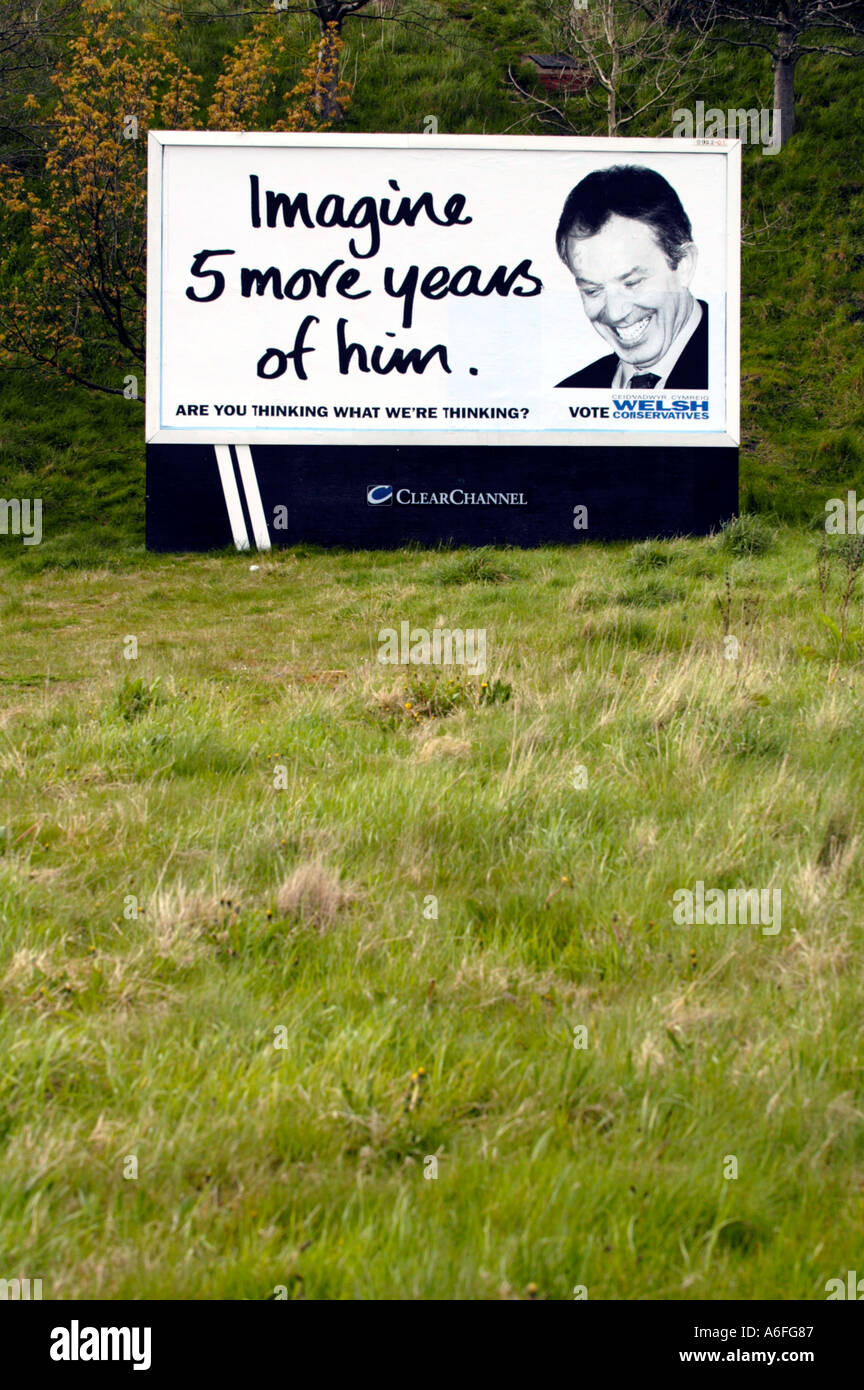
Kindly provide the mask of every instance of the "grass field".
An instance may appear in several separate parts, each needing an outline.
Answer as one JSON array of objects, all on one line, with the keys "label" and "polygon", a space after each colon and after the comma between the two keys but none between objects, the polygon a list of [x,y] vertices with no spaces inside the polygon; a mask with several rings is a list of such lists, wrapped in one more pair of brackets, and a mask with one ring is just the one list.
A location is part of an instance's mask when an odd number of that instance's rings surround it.
[{"label": "grass field", "polygon": [[[0,912],[3,922],[0,1217],[6,1274],[43,1279],[45,1298],[485,1298],[612,1299],[824,1299],[826,1281],[859,1266],[864,1187],[861,1097],[861,645],[835,637],[818,614],[841,620],[842,546],[825,600],[816,581],[817,536],[755,520],[715,539],[562,550],[367,554],[280,552],[251,570],[249,556],[128,558],[72,570],[7,565],[0,660]],[[380,628],[445,625],[487,629],[488,672],[474,680],[451,668],[448,700],[415,671],[377,663]],[[782,927],[674,925],[671,896],[699,879],[718,887],[781,888]],[[846,618],[861,627],[857,589]]]}]

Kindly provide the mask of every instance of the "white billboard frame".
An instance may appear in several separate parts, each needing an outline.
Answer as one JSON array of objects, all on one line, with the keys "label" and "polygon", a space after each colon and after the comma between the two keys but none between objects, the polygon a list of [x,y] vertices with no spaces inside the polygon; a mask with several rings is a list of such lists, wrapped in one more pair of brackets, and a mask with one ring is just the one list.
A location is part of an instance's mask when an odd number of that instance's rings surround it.
[{"label": "white billboard frame", "polygon": [[[488,446],[557,447],[586,445],[618,447],[738,447],[740,440],[740,223],[741,141],[714,138],[688,139],[450,135],[383,135],[316,133],[152,131],[148,135],[146,431],[147,444],[166,444],[384,446],[422,445],[464,448]],[[165,194],[167,163],[172,149],[181,146],[202,149],[313,148],[317,151],[359,149],[413,151],[543,151],[610,156],[616,163],[637,155],[720,153],[726,157],[725,270],[725,430],[656,429],[639,433],[634,430],[524,429],[373,428],[359,423],[349,430],[317,427],[214,425],[166,425],[163,415],[163,363],[165,354],[163,312],[165,242],[169,234],[170,201]]]}]

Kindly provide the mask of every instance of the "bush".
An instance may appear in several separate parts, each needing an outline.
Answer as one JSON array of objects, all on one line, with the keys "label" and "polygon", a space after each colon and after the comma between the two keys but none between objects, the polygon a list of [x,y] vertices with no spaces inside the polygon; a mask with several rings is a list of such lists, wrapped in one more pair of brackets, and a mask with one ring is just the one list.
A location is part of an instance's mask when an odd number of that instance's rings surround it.
[{"label": "bush", "polygon": [[627,555],[627,562],[630,569],[638,573],[643,573],[664,567],[671,563],[673,557],[666,547],[654,540],[646,540],[632,546]]},{"label": "bush", "polygon": [[429,582],[446,585],[464,585],[473,583],[494,584],[504,583],[520,577],[518,569],[514,566],[503,567],[497,559],[493,550],[489,547],[482,547],[464,554],[458,554],[438,565],[425,576]]},{"label": "bush", "polygon": [[115,698],[116,708],[119,715],[128,722],[132,722],[144,714],[158,702],[161,696],[161,677],[148,684],[142,677],[131,678],[127,676],[117,691]]},{"label": "bush", "polygon": [[745,557],[765,553],[775,546],[777,535],[776,528],[759,515],[747,513],[733,519],[723,526],[720,536],[720,544],[725,551],[737,557]]}]

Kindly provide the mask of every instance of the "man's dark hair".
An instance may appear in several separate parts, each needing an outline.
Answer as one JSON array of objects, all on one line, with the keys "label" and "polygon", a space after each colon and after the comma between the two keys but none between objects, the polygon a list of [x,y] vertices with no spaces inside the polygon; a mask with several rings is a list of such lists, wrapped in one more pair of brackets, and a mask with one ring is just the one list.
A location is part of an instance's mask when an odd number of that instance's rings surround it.
[{"label": "man's dark hair", "polygon": [[662,175],[643,166],[618,165],[592,172],[572,189],[565,202],[556,233],[558,254],[567,265],[567,242],[570,237],[589,237],[599,232],[612,214],[645,222],[651,227],[671,267],[676,268],[682,258],[686,245],[692,241],[692,227],[676,192]]}]

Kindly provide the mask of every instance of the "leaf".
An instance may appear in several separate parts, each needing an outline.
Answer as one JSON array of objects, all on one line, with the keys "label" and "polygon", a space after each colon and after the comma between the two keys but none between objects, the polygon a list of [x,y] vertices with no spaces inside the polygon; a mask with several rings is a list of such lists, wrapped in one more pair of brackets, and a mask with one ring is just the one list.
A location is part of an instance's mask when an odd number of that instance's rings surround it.
[{"label": "leaf", "polygon": [[554,1133],[554,1129],[550,1128],[543,1132],[533,1146],[530,1156],[529,1162],[533,1162],[540,1158],[545,1152]]},{"label": "leaf", "polygon": [[667,1026],[665,1031],[670,1041],[678,1053],[682,1056],[686,1056],[689,1049],[683,1045],[673,1028]]}]

